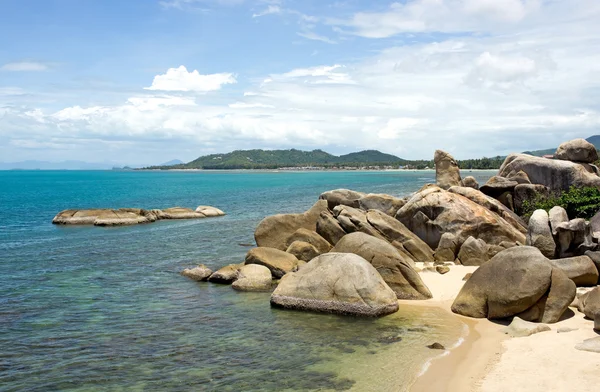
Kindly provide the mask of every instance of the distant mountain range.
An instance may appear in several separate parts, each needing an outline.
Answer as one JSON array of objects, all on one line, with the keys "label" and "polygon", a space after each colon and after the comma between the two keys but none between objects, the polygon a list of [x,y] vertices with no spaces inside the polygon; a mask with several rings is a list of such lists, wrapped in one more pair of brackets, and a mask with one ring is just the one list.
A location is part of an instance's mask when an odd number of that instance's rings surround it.
[{"label": "distant mountain range", "polygon": [[[553,148],[540,150],[528,151],[527,151],[523,153],[533,155],[535,156],[554,155],[558,147]],[[595,135],[585,139],[596,147],[596,149],[600,149],[600,135]]]}]

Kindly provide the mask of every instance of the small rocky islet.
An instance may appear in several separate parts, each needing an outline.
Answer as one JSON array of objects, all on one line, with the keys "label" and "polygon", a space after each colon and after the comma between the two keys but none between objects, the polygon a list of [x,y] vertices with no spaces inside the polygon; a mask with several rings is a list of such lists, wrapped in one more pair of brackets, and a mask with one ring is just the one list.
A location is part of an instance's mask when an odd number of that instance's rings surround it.
[{"label": "small rocky islet", "polygon": [[[592,220],[570,219],[562,207],[536,211],[525,221],[515,211],[538,196],[567,190],[574,186],[600,188],[600,170],[593,164],[598,158],[595,147],[581,138],[561,144],[552,160],[521,154],[509,155],[497,174],[481,187],[473,177],[461,178],[459,167],[450,154],[439,150],[435,152],[436,184],[426,185],[409,197],[403,198],[338,189],[323,193],[312,207],[304,213],[271,215],[259,223],[254,234],[257,247],[249,251],[243,263],[229,265],[213,272],[203,265],[181,272],[195,280],[229,284],[239,291],[271,291],[271,305],[283,308],[334,313],[357,316],[381,316],[398,311],[398,300],[427,300],[433,296],[419,275],[421,268],[445,274],[454,264],[478,267],[467,280],[450,307],[454,313],[473,318],[514,319],[510,334],[522,336],[547,329],[543,327],[531,328],[527,322],[550,324],[559,321],[570,306],[576,308],[592,321],[590,327],[600,328],[600,211]],[[585,350],[599,346],[586,341]]]}]

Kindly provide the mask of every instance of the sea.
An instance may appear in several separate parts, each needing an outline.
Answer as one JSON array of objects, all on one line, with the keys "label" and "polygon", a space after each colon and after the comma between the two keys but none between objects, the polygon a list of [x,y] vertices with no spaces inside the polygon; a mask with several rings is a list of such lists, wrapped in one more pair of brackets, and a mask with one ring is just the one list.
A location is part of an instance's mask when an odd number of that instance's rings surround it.
[{"label": "sea", "polygon": [[[435,182],[434,171],[316,171],[312,172],[220,171],[0,171],[0,391],[405,391],[440,352],[425,347],[436,341],[449,348],[461,343],[469,329],[457,318],[436,307],[403,306],[394,315],[371,319],[277,309],[269,305],[270,293],[241,293],[228,286],[192,281],[180,275],[181,270],[203,263],[214,270],[231,263],[241,263],[254,241],[253,230],[264,217],[278,213],[303,212],[315,203],[322,192],[338,188],[400,196],[410,195],[425,184]],[[66,209],[139,207],[143,208],[192,207],[210,204],[228,213],[225,217],[197,220],[161,221],[152,224],[113,228],[53,226],[50,221],[59,211]],[[474,175],[481,183],[495,173],[473,171],[462,175]]]}]

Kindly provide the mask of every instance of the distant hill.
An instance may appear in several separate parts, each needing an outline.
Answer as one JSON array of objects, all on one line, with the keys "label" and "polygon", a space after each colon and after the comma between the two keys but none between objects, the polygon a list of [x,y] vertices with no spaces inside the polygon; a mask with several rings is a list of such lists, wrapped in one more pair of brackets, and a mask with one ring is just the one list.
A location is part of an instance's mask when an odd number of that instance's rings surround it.
[{"label": "distant hill", "polygon": [[[526,151],[523,153],[535,156],[554,155],[558,147],[554,147],[556,148],[551,148],[547,149],[530,151]],[[592,144],[596,147],[596,149],[600,150],[600,135],[595,135],[588,137],[586,140]]]},{"label": "distant hill", "polygon": [[294,149],[288,150],[238,150],[224,154],[214,154],[200,157],[188,163],[171,166],[164,165],[151,167],[148,169],[273,169],[285,167],[303,167],[314,166],[323,167],[346,166],[397,166],[409,162],[396,156],[373,150],[369,150],[338,156],[333,155],[321,150],[303,151]]},{"label": "distant hill", "polygon": [[184,164],[184,162],[178,159],[174,159],[174,160],[169,161],[161,164],[160,166],[171,166],[175,165]]}]

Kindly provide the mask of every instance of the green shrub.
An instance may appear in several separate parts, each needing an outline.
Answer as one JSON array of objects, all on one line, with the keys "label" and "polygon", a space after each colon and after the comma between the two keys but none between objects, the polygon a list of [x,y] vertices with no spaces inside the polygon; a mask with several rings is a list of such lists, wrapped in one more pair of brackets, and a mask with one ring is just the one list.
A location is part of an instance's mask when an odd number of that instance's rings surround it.
[{"label": "green shrub", "polygon": [[569,219],[581,218],[590,219],[600,210],[600,190],[594,187],[585,187],[583,188],[572,186],[569,190],[553,194],[549,196],[539,195],[533,200],[524,202],[522,208],[521,215],[528,217],[537,209],[543,209],[548,211],[555,206],[562,206],[567,212]]}]

